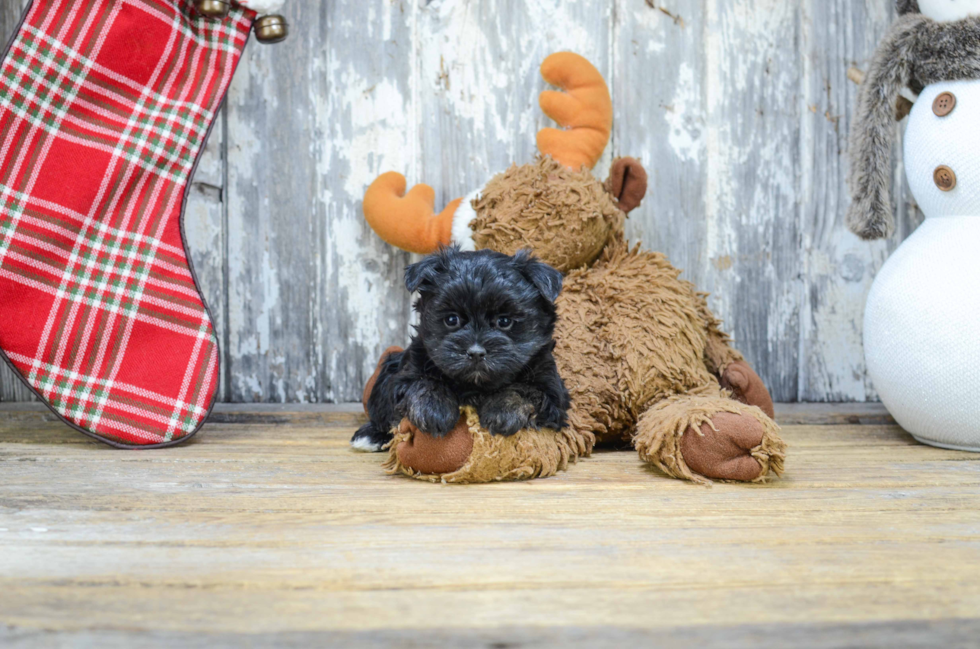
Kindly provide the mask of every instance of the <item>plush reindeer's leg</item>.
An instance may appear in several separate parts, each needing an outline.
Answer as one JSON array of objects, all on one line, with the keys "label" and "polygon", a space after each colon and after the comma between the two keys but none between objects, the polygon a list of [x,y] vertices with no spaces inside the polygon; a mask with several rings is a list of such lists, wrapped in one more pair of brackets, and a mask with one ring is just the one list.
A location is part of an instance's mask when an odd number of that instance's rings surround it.
[{"label": "plush reindeer's leg", "polygon": [[639,418],[634,444],[642,459],[654,464],[668,475],[704,484],[710,483],[711,479],[762,482],[772,473],[781,476],[785,454],[785,444],[779,436],[779,427],[758,408],[734,401],[715,386],[707,386],[694,393],[674,396],[652,406]]},{"label": "plush reindeer's leg", "polygon": [[390,474],[400,473],[424,481],[464,484],[525,480],[548,477],[567,469],[568,464],[587,453],[582,445],[582,440],[567,428],[561,431],[525,429],[509,437],[492,435],[480,426],[479,417],[475,409],[465,406],[459,423],[448,435],[437,439],[419,431],[407,421],[403,421],[389,448],[389,458],[385,466]]},{"label": "plush reindeer's leg", "polygon": [[719,382],[724,389],[730,392],[732,398],[744,404],[758,407],[771,419],[775,419],[774,405],[771,397],[762,380],[749,364],[743,360],[731,363],[724,368],[719,376]]},{"label": "plush reindeer's leg", "polygon": [[714,317],[707,305],[706,294],[698,293],[700,316],[705,324],[707,339],[704,355],[705,364],[708,370],[717,377],[722,387],[731,393],[732,398],[740,402],[758,407],[770,418],[774,418],[774,409],[772,399],[762,380],[738,351],[731,346],[731,338],[721,329],[721,322]]},{"label": "plush reindeer's leg", "polygon": [[366,414],[368,413],[368,402],[374,388],[382,372],[392,355],[397,353],[404,352],[403,348],[396,346],[391,346],[384,351],[381,356],[374,372],[366,383],[362,393],[362,405]]}]

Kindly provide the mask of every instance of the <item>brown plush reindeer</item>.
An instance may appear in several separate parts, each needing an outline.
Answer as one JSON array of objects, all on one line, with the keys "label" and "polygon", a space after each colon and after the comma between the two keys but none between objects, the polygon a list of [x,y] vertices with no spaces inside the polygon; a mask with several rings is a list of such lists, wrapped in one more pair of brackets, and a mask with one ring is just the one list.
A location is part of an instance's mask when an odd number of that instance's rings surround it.
[{"label": "brown plush reindeer", "polygon": [[395,172],[382,175],[369,187],[364,200],[364,215],[381,238],[405,250],[425,254],[451,242],[465,249],[490,249],[511,254],[524,247],[567,275],[559,300],[555,358],[572,398],[569,427],[563,431],[525,430],[512,437],[495,437],[480,428],[477,415],[464,407],[458,427],[446,438],[434,439],[403,421],[389,448],[389,469],[424,479],[451,482],[483,482],[548,476],[566,467],[568,462],[589,454],[595,444],[632,444],[641,457],[670,475],[699,482],[714,480],[760,481],[782,471],[785,447],[773,418],[772,400],[761,380],[729,342],[700,293],[660,254],[629,246],[623,235],[625,214],[639,205],[646,191],[646,173],[639,162],[626,157],[614,161],[610,178],[603,184],[590,173],[609,140],[613,108],[603,77],[587,60],[571,52],[549,56],[540,68],[544,79],[563,90],[542,93],[541,108],[563,128],[543,130],[538,136],[539,158],[533,163],[509,168],[480,189],[435,213],[433,188],[419,184],[405,195],[405,178]]}]

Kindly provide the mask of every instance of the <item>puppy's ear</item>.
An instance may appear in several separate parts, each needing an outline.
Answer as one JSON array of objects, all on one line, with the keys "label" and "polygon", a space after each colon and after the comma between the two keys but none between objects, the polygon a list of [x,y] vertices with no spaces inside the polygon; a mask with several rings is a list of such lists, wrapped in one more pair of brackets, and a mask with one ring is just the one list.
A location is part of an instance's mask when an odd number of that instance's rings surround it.
[{"label": "puppy's ear", "polygon": [[405,285],[409,292],[413,292],[427,288],[432,286],[436,277],[445,270],[444,264],[445,260],[442,251],[429,255],[421,261],[406,267],[405,272]]},{"label": "puppy's ear", "polygon": [[562,274],[557,270],[534,257],[528,248],[517,252],[514,258],[514,264],[517,270],[537,288],[541,295],[551,302],[555,302],[561,291],[563,282]]}]

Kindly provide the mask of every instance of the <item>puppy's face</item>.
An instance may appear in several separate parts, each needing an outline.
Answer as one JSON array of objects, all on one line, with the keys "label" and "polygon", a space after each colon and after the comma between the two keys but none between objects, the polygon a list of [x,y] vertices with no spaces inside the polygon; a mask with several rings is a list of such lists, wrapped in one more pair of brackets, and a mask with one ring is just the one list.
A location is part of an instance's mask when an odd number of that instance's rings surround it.
[{"label": "puppy's face", "polygon": [[513,382],[538,352],[551,344],[556,316],[554,302],[561,290],[562,274],[523,251],[513,257],[490,251],[462,252],[455,248],[447,248],[406,269],[406,286],[411,291],[419,290],[421,297],[415,308],[421,313],[418,333],[432,362],[449,378],[487,390]]}]

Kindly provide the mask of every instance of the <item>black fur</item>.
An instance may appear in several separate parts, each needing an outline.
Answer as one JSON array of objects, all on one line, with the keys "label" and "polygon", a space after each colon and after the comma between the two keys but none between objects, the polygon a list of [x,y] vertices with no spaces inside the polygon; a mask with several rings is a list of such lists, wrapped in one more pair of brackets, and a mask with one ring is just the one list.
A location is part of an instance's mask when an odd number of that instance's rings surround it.
[{"label": "black fur", "polygon": [[380,450],[391,438],[390,431],[405,417],[420,430],[437,437],[445,436],[457,424],[462,404],[476,407],[482,425],[493,434],[509,436],[526,427],[565,428],[570,399],[553,359],[553,333],[557,317],[555,303],[562,286],[562,274],[523,251],[512,257],[492,251],[462,252],[456,247],[441,250],[406,269],[406,287],[421,294],[415,306],[421,319],[408,349],[388,358],[368,401],[370,423],[359,429],[351,443]]}]

